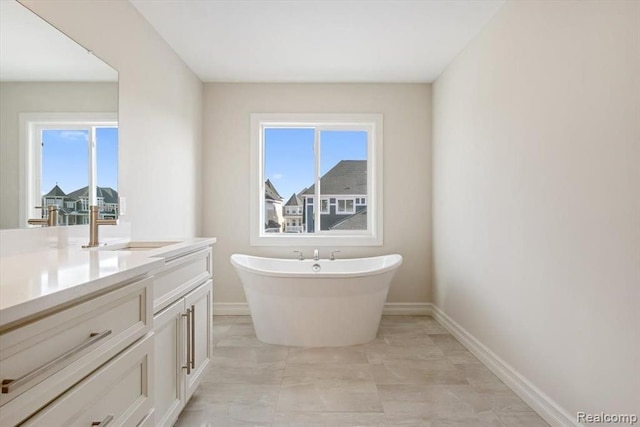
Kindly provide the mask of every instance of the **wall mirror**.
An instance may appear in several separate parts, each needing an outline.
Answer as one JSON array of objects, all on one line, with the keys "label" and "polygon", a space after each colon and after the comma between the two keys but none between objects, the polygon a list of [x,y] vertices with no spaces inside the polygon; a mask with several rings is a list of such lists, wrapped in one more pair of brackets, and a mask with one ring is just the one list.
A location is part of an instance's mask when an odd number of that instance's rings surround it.
[{"label": "wall mirror", "polygon": [[0,1],[0,118],[0,229],[31,227],[26,220],[46,216],[47,206],[54,205],[58,208],[58,225],[88,224],[88,205],[98,204],[101,218],[115,218],[118,214],[117,174],[118,132],[118,73],[86,49],[65,35],[15,0]]}]

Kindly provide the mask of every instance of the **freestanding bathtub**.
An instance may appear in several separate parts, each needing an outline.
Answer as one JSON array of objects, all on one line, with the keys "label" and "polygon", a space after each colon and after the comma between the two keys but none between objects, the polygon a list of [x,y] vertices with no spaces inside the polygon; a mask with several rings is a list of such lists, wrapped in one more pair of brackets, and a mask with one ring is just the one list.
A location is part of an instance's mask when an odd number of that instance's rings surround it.
[{"label": "freestanding bathtub", "polygon": [[346,346],[364,343],[373,340],[376,336],[384,305],[393,275],[402,262],[402,257],[398,254],[368,258],[329,260],[305,260],[264,258],[238,254],[233,254],[230,259],[238,274],[243,285],[258,340],[266,343],[292,346],[323,347]]}]

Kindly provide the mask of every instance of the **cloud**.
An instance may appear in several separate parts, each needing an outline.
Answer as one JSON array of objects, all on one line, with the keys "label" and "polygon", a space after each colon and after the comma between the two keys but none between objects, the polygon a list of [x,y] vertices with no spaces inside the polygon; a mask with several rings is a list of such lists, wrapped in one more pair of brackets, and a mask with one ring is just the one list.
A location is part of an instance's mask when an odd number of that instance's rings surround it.
[{"label": "cloud", "polygon": [[272,179],[275,180],[279,180],[283,178],[284,176],[284,174],[280,173],[275,173],[274,175],[273,173]]},{"label": "cloud", "polygon": [[67,130],[59,132],[59,138],[71,141],[88,141],[88,135],[87,131],[79,130]]}]

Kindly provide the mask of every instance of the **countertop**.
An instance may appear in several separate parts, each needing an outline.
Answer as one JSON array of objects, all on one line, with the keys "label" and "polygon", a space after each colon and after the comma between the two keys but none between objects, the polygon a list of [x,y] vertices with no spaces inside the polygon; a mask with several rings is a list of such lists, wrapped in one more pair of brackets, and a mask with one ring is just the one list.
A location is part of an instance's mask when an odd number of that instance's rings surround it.
[{"label": "countertop", "polygon": [[178,241],[160,248],[141,251],[109,250],[126,244],[121,240],[112,242],[106,247],[87,249],[79,247],[69,247],[62,249],[52,249],[9,256],[0,258],[0,331],[16,323],[53,310],[69,303],[101,292],[124,281],[143,275],[163,266],[166,261],[183,254],[215,244],[216,238],[196,238]]}]

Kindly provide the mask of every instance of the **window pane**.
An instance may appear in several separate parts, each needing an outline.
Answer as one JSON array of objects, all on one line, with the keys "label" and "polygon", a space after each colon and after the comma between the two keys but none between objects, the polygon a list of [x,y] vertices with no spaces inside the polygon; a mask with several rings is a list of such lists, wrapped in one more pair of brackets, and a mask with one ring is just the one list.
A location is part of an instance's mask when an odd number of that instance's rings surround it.
[{"label": "window pane", "polygon": [[100,207],[102,218],[116,218],[118,213],[117,171],[118,155],[118,129],[114,127],[98,127],[96,131],[97,178],[98,193],[98,197],[103,199],[103,203]]},{"label": "window pane", "polygon": [[41,177],[41,191],[43,196],[49,194],[53,197],[55,193],[63,197],[57,186],[65,195],[88,186],[89,151],[88,140],[89,130],[52,130],[42,130],[42,154]]},{"label": "window pane", "polygon": [[321,182],[320,187],[321,197],[335,199],[335,203],[330,204],[328,212],[321,215],[321,230],[367,230],[366,204],[355,207],[355,198],[367,197],[367,131],[320,131],[320,168]]},{"label": "window pane", "polygon": [[[288,232],[286,233],[313,232],[313,206],[309,205],[313,195],[314,171],[314,128],[267,128],[264,132],[264,194],[262,201],[264,212],[264,231],[271,233]],[[296,216],[302,225],[284,227],[285,221],[294,218],[283,214],[283,208],[285,206],[300,206],[304,209],[301,215]],[[291,211],[297,212],[297,209]]]}]

